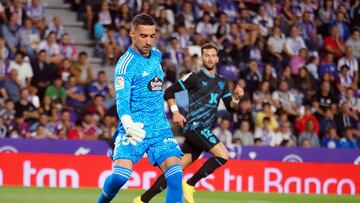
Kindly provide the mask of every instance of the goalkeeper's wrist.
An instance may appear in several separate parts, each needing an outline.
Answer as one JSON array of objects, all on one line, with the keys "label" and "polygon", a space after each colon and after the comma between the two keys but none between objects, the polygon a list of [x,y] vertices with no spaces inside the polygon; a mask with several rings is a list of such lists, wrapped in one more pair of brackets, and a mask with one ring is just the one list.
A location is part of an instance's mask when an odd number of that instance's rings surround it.
[{"label": "goalkeeper's wrist", "polygon": [[122,124],[124,128],[125,129],[126,129],[133,123],[132,119],[130,115],[123,115],[120,119]]}]

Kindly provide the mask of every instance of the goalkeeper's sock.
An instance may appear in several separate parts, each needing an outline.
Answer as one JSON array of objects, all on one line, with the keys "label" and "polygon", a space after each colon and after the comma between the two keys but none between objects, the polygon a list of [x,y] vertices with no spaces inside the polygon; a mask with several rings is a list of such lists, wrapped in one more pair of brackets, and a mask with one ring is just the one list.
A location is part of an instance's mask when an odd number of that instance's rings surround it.
[{"label": "goalkeeper's sock", "polygon": [[182,174],[183,174],[181,166],[179,164],[175,164],[171,166],[163,173],[167,182],[167,188],[166,199],[166,203],[180,203],[184,202],[182,200],[183,193],[182,188]]},{"label": "goalkeeper's sock", "polygon": [[127,181],[130,178],[132,170],[122,167],[118,166],[114,166],[113,173],[109,176],[107,178],[104,184],[103,190],[98,200],[98,203],[109,203],[116,195],[120,189]]},{"label": "goalkeeper's sock", "polygon": [[203,178],[206,177],[212,173],[218,168],[224,165],[227,161],[228,160],[218,157],[212,157],[208,159],[202,166],[187,182],[189,185],[194,186],[195,186],[198,181]]},{"label": "goalkeeper's sock", "polygon": [[144,202],[148,202],[156,195],[164,190],[167,186],[166,180],[164,174],[162,174],[150,188],[142,195],[141,196],[141,200]]}]

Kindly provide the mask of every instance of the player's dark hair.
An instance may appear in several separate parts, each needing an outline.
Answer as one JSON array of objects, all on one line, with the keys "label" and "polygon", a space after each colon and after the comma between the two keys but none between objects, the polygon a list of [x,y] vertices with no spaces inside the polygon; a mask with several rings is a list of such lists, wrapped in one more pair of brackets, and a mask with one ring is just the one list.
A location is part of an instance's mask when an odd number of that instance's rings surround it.
[{"label": "player's dark hair", "polygon": [[139,25],[143,25],[156,26],[155,20],[149,15],[145,13],[141,13],[141,14],[136,15],[133,19],[131,23],[131,28],[132,30],[136,30]]},{"label": "player's dark hair", "polygon": [[211,43],[208,43],[204,44],[201,48],[201,52],[203,55],[204,51],[204,50],[211,49],[215,49],[217,53],[218,51],[218,49],[215,44]]}]

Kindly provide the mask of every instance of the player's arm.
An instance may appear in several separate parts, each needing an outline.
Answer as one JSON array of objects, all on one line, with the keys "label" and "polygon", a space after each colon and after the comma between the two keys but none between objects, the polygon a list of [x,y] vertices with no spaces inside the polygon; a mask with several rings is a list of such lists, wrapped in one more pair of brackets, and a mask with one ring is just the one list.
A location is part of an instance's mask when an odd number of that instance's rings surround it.
[{"label": "player's arm", "polygon": [[119,68],[119,73],[115,73],[114,84],[116,96],[116,104],[118,116],[125,130],[130,143],[133,145],[143,140],[145,136],[145,132],[143,129],[144,125],[141,123],[133,122],[131,115],[130,105],[131,87],[132,76],[131,71],[122,69]]},{"label": "player's arm", "polygon": [[237,84],[234,90],[233,94],[231,94],[229,90],[227,85],[226,85],[223,93],[222,98],[227,110],[230,112],[232,112],[238,109],[238,105],[241,98],[244,94],[244,90],[238,85]]},{"label": "player's arm", "polygon": [[179,125],[181,127],[183,127],[186,120],[184,116],[180,113],[176,103],[175,94],[177,92],[188,90],[196,88],[197,82],[196,75],[193,73],[189,73],[176,82],[165,90],[165,99],[170,107],[171,112],[172,110],[173,117],[173,121]]}]

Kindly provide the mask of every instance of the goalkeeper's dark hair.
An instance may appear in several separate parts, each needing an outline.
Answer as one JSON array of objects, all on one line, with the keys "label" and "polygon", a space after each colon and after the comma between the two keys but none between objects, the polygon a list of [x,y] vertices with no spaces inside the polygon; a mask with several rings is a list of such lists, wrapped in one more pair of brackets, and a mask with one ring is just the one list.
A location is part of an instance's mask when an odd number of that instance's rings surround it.
[{"label": "goalkeeper's dark hair", "polygon": [[217,53],[218,51],[218,50],[217,46],[213,43],[204,43],[206,44],[202,45],[201,50],[202,55],[204,52],[204,50],[211,49],[215,49]]},{"label": "goalkeeper's dark hair", "polygon": [[145,13],[141,13],[137,15],[133,18],[133,19],[131,23],[131,28],[132,30],[136,30],[139,25],[145,25],[152,26],[156,26],[156,23],[154,19],[149,15]]}]

